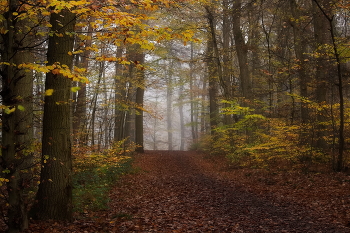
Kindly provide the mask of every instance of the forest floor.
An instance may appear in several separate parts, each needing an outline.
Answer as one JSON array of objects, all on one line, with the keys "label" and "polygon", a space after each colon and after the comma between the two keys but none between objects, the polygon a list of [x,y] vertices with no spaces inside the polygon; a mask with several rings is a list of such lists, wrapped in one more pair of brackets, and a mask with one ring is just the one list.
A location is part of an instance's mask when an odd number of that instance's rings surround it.
[{"label": "forest floor", "polygon": [[135,155],[134,167],[137,171],[127,175],[120,179],[110,194],[111,200],[109,210],[97,212],[87,212],[82,216],[77,215],[74,223],[40,222],[32,222],[27,232],[123,232],[241,232],[247,233],[268,232],[334,232],[341,233],[350,232],[350,177],[342,173],[327,174],[313,173],[308,174],[296,173],[277,173],[254,169],[232,169],[223,158],[210,157],[194,152],[148,151],[144,154]]}]

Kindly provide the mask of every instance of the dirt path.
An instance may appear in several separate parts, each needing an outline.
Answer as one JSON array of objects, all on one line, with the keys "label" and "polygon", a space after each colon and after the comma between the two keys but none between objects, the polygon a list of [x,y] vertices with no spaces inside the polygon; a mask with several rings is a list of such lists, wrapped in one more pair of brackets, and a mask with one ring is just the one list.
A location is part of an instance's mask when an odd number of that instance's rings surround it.
[{"label": "dirt path", "polygon": [[247,171],[227,169],[227,163],[218,157],[214,160],[204,159],[203,155],[193,152],[175,152],[162,151],[150,152],[143,154],[136,155],[134,165],[136,172],[124,176],[116,185],[110,195],[111,200],[109,211],[87,212],[85,216],[77,215],[75,221],[71,223],[62,223],[53,221],[33,222],[26,233],[83,233],[152,232],[174,233],[201,232],[240,232],[247,233],[272,232],[281,233],[285,232],[311,233],[315,232],[328,233],[350,233],[349,223],[350,203],[350,180],[348,176],[343,174],[305,176],[295,176],[283,177],[277,181],[268,176],[260,175],[252,169]]},{"label": "dirt path", "polygon": [[189,152],[147,152],[136,157],[135,165],[140,168],[140,172],[125,177],[117,188],[112,193],[113,201],[110,205],[114,207],[108,215],[109,222],[101,232],[238,232],[335,232],[339,233],[350,232],[350,229],[345,227],[338,223],[333,223],[317,213],[300,205],[288,202],[282,199],[277,200],[248,192],[243,186],[237,184],[232,178],[228,179],[206,161],[203,160],[202,155]]}]

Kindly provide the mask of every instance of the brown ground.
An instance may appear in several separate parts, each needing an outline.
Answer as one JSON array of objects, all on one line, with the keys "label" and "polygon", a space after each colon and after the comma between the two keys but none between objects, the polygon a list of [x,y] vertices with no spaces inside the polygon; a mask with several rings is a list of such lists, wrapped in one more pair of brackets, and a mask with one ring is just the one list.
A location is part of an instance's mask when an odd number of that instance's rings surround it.
[{"label": "brown ground", "polygon": [[89,217],[78,219],[73,224],[47,223],[32,223],[29,232],[200,232],[245,232],[249,233],[266,232],[350,232],[350,228],[346,226],[350,218],[350,177],[344,174],[314,174],[310,175],[283,173],[270,173],[249,169],[230,169],[223,159],[204,158],[204,155],[193,152],[179,152],[157,151],[136,155],[134,166],[139,172],[125,176],[111,193],[110,211],[95,213],[86,213]]}]

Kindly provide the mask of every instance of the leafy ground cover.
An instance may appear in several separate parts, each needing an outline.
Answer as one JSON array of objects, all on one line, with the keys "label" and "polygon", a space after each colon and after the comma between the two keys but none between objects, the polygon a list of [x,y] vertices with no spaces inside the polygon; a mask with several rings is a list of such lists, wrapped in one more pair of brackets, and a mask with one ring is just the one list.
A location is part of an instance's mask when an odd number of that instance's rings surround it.
[{"label": "leafy ground cover", "polygon": [[348,175],[342,173],[326,174],[306,174],[295,172],[276,173],[272,171],[253,169],[234,169],[230,167],[224,158],[210,157],[194,152],[176,152],[159,151],[136,155],[132,166],[139,171],[127,174],[115,184],[115,188],[110,193],[109,209],[105,210],[86,210],[82,212],[77,212],[76,219],[73,223],[45,222],[32,222],[27,232],[341,232],[350,232],[348,227],[350,203],[350,179]]}]

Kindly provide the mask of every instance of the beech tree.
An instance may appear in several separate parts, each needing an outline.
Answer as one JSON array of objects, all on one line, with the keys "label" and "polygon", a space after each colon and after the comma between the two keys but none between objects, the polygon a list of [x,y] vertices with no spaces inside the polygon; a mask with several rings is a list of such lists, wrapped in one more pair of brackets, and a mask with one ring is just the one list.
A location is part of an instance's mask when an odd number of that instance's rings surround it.
[{"label": "beech tree", "polygon": [[[71,80],[64,76],[59,69],[54,69],[46,75],[45,87],[46,93],[44,108],[42,150],[42,166],[39,189],[37,194],[36,201],[33,211],[37,218],[44,219],[72,220],[72,183],[71,126],[71,110],[70,106],[71,92]],[[50,21],[54,35],[49,37],[47,57],[49,65],[72,67],[73,57],[68,53],[73,50],[74,40],[72,33],[74,31],[76,15],[68,10],[64,9],[57,13],[51,14]]]},{"label": "beech tree", "polygon": [[8,227],[8,232],[18,232],[28,227],[28,218],[27,214],[28,202],[26,198],[32,177],[30,172],[33,165],[33,124],[33,72],[24,68],[23,64],[34,61],[32,50],[35,46],[35,42],[34,37],[28,32],[36,30],[32,24],[25,18],[19,17],[27,11],[20,1],[14,0],[10,0],[6,10],[2,12],[1,23],[1,69],[0,73],[2,82],[2,89],[1,93],[3,110],[1,119],[2,123],[2,135],[0,165],[0,183],[5,182],[6,184],[8,211],[7,216]]}]

